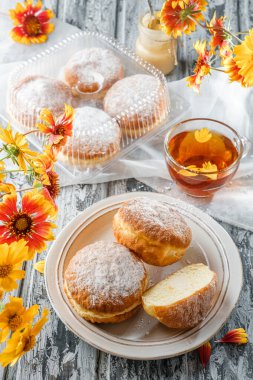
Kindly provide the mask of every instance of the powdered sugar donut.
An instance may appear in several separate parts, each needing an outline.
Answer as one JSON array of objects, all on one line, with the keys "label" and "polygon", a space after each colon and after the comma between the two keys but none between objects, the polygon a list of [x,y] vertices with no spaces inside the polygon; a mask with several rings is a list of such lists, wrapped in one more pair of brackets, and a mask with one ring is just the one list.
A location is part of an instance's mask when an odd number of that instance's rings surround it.
[{"label": "powdered sugar donut", "polygon": [[15,85],[12,91],[11,102],[10,100],[8,111],[13,118],[26,129],[34,129],[39,114],[42,108],[49,108],[53,113],[56,116],[60,115],[64,110],[64,104],[72,104],[72,95],[70,87],[63,82],[56,79],[43,76],[33,75],[25,78]]},{"label": "powdered sugar donut", "polygon": [[99,99],[103,98],[108,89],[118,80],[124,77],[124,69],[120,60],[111,50],[95,47],[91,48],[87,48],[74,54],[67,63],[64,69],[64,79],[72,88],[74,96],[78,96],[85,94],[94,99]]},{"label": "powdered sugar donut", "polygon": [[174,209],[165,203],[144,197],[140,197],[123,203],[114,217],[113,224],[114,235],[117,241],[135,252],[142,260],[151,265],[164,266],[171,264],[181,259],[184,255],[191,242],[192,236],[191,230],[182,216]]},{"label": "powdered sugar donut", "polygon": [[104,110],[112,117],[120,116],[119,119],[121,129],[123,133],[132,138],[141,136],[147,132],[148,128],[155,126],[165,114],[165,106],[160,99],[156,104],[152,101],[145,104],[142,103],[143,99],[147,99],[148,95],[158,90],[161,85],[158,79],[154,76],[141,74],[137,74],[125,78],[115,83],[107,93],[104,99]]},{"label": "powdered sugar donut", "polygon": [[68,139],[67,145],[63,148],[58,157],[62,161],[67,161],[69,164],[77,166],[78,168],[87,167],[92,167],[101,163],[111,158],[119,151],[120,147],[121,132],[117,123],[107,114],[102,110],[94,107],[86,106],[75,109],[75,115],[73,123],[73,133],[72,137]]},{"label": "powdered sugar donut", "polygon": [[111,323],[120,322],[129,318],[136,312],[138,307],[141,303],[141,298],[147,286],[147,274],[142,261],[137,258],[126,248],[118,243],[110,242],[100,241],[89,245],[80,250],[72,257],[64,274],[64,290],[72,305],[78,314],[82,317],[94,323]]}]

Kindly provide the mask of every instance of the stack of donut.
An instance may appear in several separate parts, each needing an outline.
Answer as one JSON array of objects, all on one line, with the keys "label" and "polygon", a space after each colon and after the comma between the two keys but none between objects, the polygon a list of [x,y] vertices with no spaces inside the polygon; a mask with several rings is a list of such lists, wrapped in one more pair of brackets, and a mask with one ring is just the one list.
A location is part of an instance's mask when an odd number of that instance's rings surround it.
[{"label": "stack of donut", "polygon": [[113,229],[116,242],[110,242],[100,241],[84,247],[72,257],[64,273],[64,287],[66,295],[76,312],[82,317],[94,323],[111,323],[120,322],[129,318],[136,312],[141,304],[146,312],[170,328],[191,328],[204,319],[213,304],[217,289],[217,275],[202,263],[188,265],[169,276],[154,286],[148,289],[148,279],[149,265],[162,266],[170,265],[180,260],[184,255],[191,242],[192,237],[191,230],[182,216],[167,204],[145,197],[140,197],[123,203],[114,216],[113,223]]},{"label": "stack of donut", "polygon": [[67,145],[60,155],[60,160],[78,168],[94,167],[112,158],[119,152],[123,135],[132,139],[141,136],[158,124],[166,111],[162,102],[158,102],[156,108],[150,103],[143,104],[142,100],[158,89],[161,85],[158,79],[150,75],[139,74],[130,76],[124,78],[124,67],[119,57],[111,50],[98,47],[92,47],[76,52],[68,61],[59,74],[61,80],[39,75],[30,75],[14,85],[13,92],[9,106],[9,112],[14,120],[26,130],[34,129],[41,109],[46,108],[50,109],[55,116],[60,115],[63,111],[65,103],[72,105],[76,110],[76,116],[73,126],[73,136],[68,139]]}]

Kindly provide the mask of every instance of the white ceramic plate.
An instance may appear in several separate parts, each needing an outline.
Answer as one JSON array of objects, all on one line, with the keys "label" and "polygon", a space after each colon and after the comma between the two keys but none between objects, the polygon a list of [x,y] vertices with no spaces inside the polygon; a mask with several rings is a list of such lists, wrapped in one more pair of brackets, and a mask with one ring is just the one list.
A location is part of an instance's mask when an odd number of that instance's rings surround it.
[{"label": "white ceramic plate", "polygon": [[[49,298],[55,311],[66,326],[79,337],[97,348],[115,355],[135,359],[157,359],[175,356],[193,350],[211,338],[221,327],[228,318],[238,299],[242,285],[243,277],[241,260],[237,249],[231,238],[223,228],[209,216],[198,209],[175,199],[161,194],[144,192],[135,192],[109,197],[95,204],[79,215],[67,225],[58,237],[47,256],[45,272],[46,285]],[[192,229],[193,235],[193,240],[184,258],[171,266],[158,268],[147,265],[152,284],[163,278],[168,274],[188,264],[201,262],[206,264],[218,274],[218,291],[214,305],[205,320],[196,327],[187,331],[170,329],[166,327],[147,315],[141,309],[133,318],[118,324],[92,324],[80,318],[71,306],[63,290],[63,273],[71,257],[82,247],[99,240],[114,240],[112,229],[112,222],[113,216],[122,202],[140,196],[144,196],[165,202],[179,211],[184,217]]]}]

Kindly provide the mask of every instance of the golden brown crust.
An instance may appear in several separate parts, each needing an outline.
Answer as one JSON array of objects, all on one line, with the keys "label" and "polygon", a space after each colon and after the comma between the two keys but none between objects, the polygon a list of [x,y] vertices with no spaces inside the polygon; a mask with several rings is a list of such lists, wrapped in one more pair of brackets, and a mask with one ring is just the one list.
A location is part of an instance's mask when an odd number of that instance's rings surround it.
[{"label": "golden brown crust", "polygon": [[153,306],[152,309],[146,305],[143,300],[143,307],[146,312],[152,316],[156,318],[162,323],[168,327],[171,328],[188,329],[193,327],[200,323],[207,315],[213,304],[214,298],[217,292],[217,275],[213,272],[213,277],[211,281],[208,285],[197,291],[189,297],[187,297],[171,305],[167,306]]},{"label": "golden brown crust", "polygon": [[84,308],[80,308],[80,307],[71,296],[68,290],[67,285],[65,280],[64,289],[64,290],[72,306],[79,315],[80,316],[85,319],[93,323],[118,323],[128,319],[135,315],[138,310],[139,310],[141,303],[141,302],[129,309],[125,309],[125,313],[124,311],[118,314],[116,313],[108,313],[106,316],[106,313],[101,313],[96,311],[90,312],[91,311]]},{"label": "golden brown crust", "polygon": [[71,260],[64,274],[65,290],[68,298],[80,308],[92,313],[115,314],[121,314],[141,304],[141,296],[146,289],[148,280],[146,271],[142,262],[137,258],[126,248],[116,243],[102,242],[96,242],[80,250]]},{"label": "golden brown crust", "polygon": [[163,266],[171,264],[181,259],[190,244],[192,236],[190,228],[178,212],[165,204],[148,198],[143,197],[134,199],[124,203],[115,215],[113,222],[113,227],[114,235],[117,241],[132,250],[145,262],[152,265]]},{"label": "golden brown crust", "polygon": [[95,152],[88,148],[86,152],[82,152],[72,148],[70,144],[67,148],[66,146],[60,151],[58,155],[58,159],[63,162],[66,162],[71,165],[81,167],[94,167],[102,163],[112,159],[120,150],[120,136],[113,144],[109,144],[107,148],[99,152]]},{"label": "golden brown crust", "polygon": [[[113,117],[116,117],[124,135],[134,139],[144,135],[150,130],[155,128],[165,116],[166,110],[163,98],[161,97],[151,104],[149,101],[146,105],[139,106],[138,110],[136,108],[137,104],[140,104],[149,92],[158,91],[159,87],[158,79],[150,75],[137,74],[125,78],[115,83],[108,91],[104,99],[104,110]],[[121,115],[126,114],[125,117]]]}]

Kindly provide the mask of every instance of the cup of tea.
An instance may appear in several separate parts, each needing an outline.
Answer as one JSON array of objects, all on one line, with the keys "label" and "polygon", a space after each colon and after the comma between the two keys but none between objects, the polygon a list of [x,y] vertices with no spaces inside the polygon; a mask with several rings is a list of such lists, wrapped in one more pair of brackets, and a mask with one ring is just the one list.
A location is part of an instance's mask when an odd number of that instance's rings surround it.
[{"label": "cup of tea", "polygon": [[196,118],[183,121],[177,124],[170,129],[166,135],[164,143],[165,155],[166,163],[171,177],[182,190],[191,196],[202,197],[210,196],[230,181],[238,169],[244,150],[244,141],[234,129],[222,122],[213,119],[203,118]]}]

